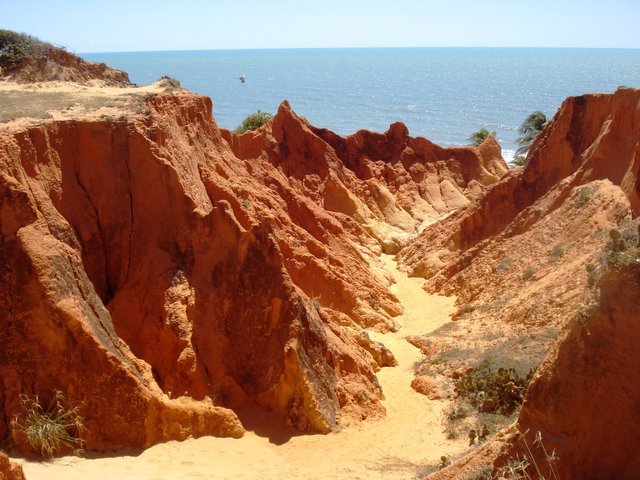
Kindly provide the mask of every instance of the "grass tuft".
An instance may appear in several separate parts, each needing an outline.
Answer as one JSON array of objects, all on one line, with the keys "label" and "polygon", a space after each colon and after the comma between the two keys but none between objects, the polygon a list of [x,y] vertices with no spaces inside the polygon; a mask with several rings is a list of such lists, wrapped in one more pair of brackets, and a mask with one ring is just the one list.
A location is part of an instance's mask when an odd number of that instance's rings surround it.
[{"label": "grass tuft", "polygon": [[82,450],[84,443],[81,437],[86,431],[83,418],[79,413],[79,407],[69,408],[64,405],[65,398],[61,391],[56,391],[53,402],[48,408],[44,407],[38,394],[34,396],[20,395],[20,401],[23,412],[15,416],[11,423],[11,427],[14,435],[23,435],[27,440],[30,446],[43,457],[52,459],[56,454],[66,451],[73,451],[77,453]]}]

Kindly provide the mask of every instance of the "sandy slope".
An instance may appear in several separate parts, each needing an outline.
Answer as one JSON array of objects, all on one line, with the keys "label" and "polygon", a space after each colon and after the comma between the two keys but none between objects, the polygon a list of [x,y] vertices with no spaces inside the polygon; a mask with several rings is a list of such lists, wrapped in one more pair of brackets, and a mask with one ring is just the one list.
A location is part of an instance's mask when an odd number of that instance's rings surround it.
[{"label": "sandy slope", "polygon": [[392,257],[383,257],[385,269],[397,282],[390,288],[405,306],[405,314],[398,318],[401,328],[397,333],[381,334],[370,333],[375,339],[383,342],[394,354],[399,363],[398,367],[383,369],[378,375],[386,397],[387,417],[328,435],[302,436],[270,440],[251,431],[241,439],[203,438],[157,445],[136,456],[88,459],[66,457],[49,464],[25,462],[24,469],[29,480],[66,478],[71,480],[92,478],[107,479],[280,479],[284,478],[323,479],[406,479],[414,476],[419,466],[437,463],[441,455],[452,455],[465,449],[465,441],[447,441],[441,430],[440,416],[445,402],[429,400],[411,389],[412,365],[420,357],[419,351],[404,339],[407,335],[428,333],[449,321],[454,299],[425,293],[421,286],[423,280],[409,277],[397,270]]}]

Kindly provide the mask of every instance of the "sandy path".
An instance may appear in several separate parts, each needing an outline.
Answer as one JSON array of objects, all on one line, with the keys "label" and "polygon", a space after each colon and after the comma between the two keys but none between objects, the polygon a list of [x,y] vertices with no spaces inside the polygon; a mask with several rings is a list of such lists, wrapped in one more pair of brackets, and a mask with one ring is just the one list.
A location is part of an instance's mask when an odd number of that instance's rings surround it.
[{"label": "sandy path", "polygon": [[404,339],[407,335],[428,333],[449,321],[454,299],[425,293],[420,279],[410,278],[398,271],[392,258],[385,256],[383,260],[385,269],[397,282],[390,288],[405,307],[405,313],[397,319],[402,328],[396,333],[383,334],[369,333],[375,339],[383,342],[394,354],[399,363],[398,367],[384,369],[377,375],[386,395],[387,418],[373,421],[332,434],[294,437],[282,445],[276,445],[252,432],[237,440],[206,437],[179,442],[170,442],[152,447],[138,456],[90,459],[66,457],[49,464],[25,463],[24,468],[28,480],[75,479],[213,479],[375,479],[405,479],[414,477],[418,466],[437,463],[441,455],[451,455],[466,449],[465,441],[448,441],[441,431],[440,415],[445,402],[429,400],[411,389],[412,365],[420,356],[419,351]]}]

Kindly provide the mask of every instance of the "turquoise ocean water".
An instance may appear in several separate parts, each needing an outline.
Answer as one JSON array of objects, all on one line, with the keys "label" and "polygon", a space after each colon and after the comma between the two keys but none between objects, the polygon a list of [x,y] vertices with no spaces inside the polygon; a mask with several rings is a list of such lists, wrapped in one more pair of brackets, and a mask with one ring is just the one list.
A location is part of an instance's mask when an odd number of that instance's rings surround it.
[{"label": "turquoise ocean water", "polygon": [[[333,49],[229,50],[82,54],[85,59],[103,62],[128,72],[132,81],[141,84],[151,83],[166,75],[176,78],[188,89],[212,97],[215,116],[219,126],[233,129],[250,113],[258,109],[274,113],[283,99],[289,100],[294,110],[315,125],[346,135],[361,129],[385,131],[392,122],[403,121],[414,136],[424,136],[444,146],[466,144],[468,136],[481,127],[496,131],[507,159],[513,155],[518,126],[531,111],[540,110],[551,117],[567,96],[593,92],[610,92],[622,85],[640,88],[640,50],[594,49],[449,48],[351,48]],[[246,77],[246,83],[239,82],[240,74]]]}]

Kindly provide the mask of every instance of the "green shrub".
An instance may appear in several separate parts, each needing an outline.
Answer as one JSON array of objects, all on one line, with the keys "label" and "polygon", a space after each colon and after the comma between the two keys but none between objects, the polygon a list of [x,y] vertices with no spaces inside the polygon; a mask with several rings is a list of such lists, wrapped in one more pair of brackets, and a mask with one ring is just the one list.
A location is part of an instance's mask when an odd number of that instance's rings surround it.
[{"label": "green shrub", "polygon": [[272,114],[259,110],[246,117],[238,127],[233,131],[237,134],[241,134],[245,132],[250,130],[254,130],[260,127],[266,123],[273,118]]},{"label": "green shrub", "polygon": [[480,412],[487,413],[499,413],[506,416],[511,414],[522,402],[529,383],[534,373],[533,369],[525,376],[520,376],[514,368],[500,368],[496,371],[488,368],[481,368],[467,373],[455,382],[455,390],[458,395],[466,397],[470,404]]},{"label": "green shrub", "polygon": [[496,133],[495,131],[490,131],[485,128],[482,128],[477,131],[471,134],[468,140],[470,144],[476,147],[483,143],[487,136],[492,135],[495,139]]},{"label": "green shrub", "polygon": [[576,195],[576,206],[581,207],[585,205],[593,195],[596,190],[593,185],[587,185],[580,188]]},{"label": "green shrub", "polygon": [[7,30],[0,30],[0,65],[8,70],[15,68],[27,58],[28,54],[28,42],[26,38],[14,32]]},{"label": "green shrub", "polygon": [[10,71],[19,67],[28,60],[36,60],[47,55],[50,50],[54,48],[51,44],[42,41],[32,36],[18,33],[8,30],[0,29],[0,67]]},{"label": "green shrub", "polygon": [[82,449],[84,442],[80,437],[85,432],[84,419],[80,416],[78,407],[68,408],[64,405],[64,396],[61,391],[56,391],[52,404],[47,409],[43,406],[38,395],[31,397],[21,394],[20,401],[23,411],[11,421],[11,427],[15,435],[24,435],[32,448],[44,457],[52,458],[58,453],[70,450],[77,452]]}]

